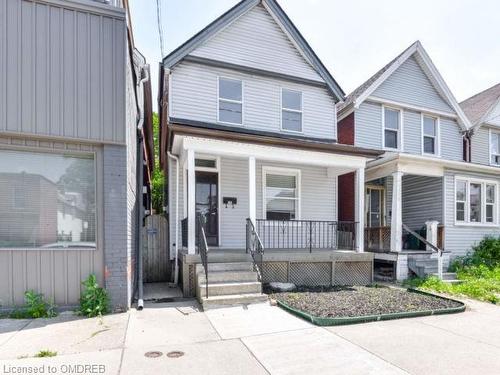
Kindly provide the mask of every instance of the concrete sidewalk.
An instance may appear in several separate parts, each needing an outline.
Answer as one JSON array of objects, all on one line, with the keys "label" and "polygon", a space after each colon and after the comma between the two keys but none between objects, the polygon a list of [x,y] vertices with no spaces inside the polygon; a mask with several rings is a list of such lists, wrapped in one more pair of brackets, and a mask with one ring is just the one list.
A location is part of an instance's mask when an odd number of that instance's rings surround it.
[{"label": "concrete sidewalk", "polygon": [[[265,304],[235,307],[200,312],[195,300],[175,303],[147,305],[144,310],[106,316],[101,319],[83,319],[66,313],[54,319],[22,320],[0,320],[0,374],[13,374],[21,368],[39,368],[48,373],[63,373],[73,370],[83,373],[126,374],[190,374],[194,373],[213,374],[402,374],[448,374],[465,373],[486,375],[500,373],[500,307],[469,300],[466,313],[326,328],[314,326],[278,308]],[[57,351],[58,356],[50,358],[31,358],[42,349]],[[157,358],[147,358],[144,353],[157,350],[163,354]],[[165,355],[171,352],[183,352],[182,357],[172,358]]]}]

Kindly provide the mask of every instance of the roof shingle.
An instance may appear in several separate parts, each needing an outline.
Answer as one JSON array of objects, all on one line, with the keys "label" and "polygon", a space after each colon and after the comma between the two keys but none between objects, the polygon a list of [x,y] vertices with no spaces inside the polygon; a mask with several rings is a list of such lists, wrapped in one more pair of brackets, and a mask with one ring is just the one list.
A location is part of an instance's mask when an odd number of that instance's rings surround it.
[{"label": "roof shingle", "polygon": [[500,96],[500,82],[492,87],[481,92],[467,99],[459,104],[473,125],[477,125],[478,123],[493,105],[499,100]]}]

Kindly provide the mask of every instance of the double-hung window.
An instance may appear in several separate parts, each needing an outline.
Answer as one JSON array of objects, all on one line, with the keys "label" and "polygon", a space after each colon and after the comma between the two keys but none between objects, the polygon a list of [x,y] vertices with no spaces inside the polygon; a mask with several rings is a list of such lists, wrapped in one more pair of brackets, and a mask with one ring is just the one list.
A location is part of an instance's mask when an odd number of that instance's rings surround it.
[{"label": "double-hung window", "polygon": [[497,224],[497,211],[498,207],[497,192],[498,186],[496,183],[472,179],[462,178],[457,178],[455,185],[455,219],[457,223],[468,224]]},{"label": "double-hung window", "polygon": [[435,155],[439,154],[439,121],[437,118],[425,115],[423,115],[422,122],[422,150],[424,154],[430,154]]},{"label": "double-hung window", "polygon": [[300,171],[269,168],[263,168],[264,192],[263,191],[265,219],[269,220],[294,220],[299,219],[300,197]]},{"label": "double-hung window", "polygon": [[490,152],[491,164],[494,165],[500,166],[500,133],[492,132],[491,131],[490,140]]},{"label": "double-hung window", "polygon": [[282,89],[281,94],[281,106],[282,110],[281,115],[281,126],[283,130],[299,132],[302,132],[302,93],[299,91],[290,90],[286,89]]},{"label": "double-hung window", "polygon": [[96,179],[94,154],[52,153],[10,150],[0,150],[0,248],[19,249],[95,248],[96,244]]},{"label": "double-hung window", "polygon": [[393,108],[384,107],[384,132],[383,136],[384,148],[389,149],[400,149],[401,134],[401,111]]},{"label": "double-hung window", "polygon": [[241,80],[231,79],[219,77],[218,82],[218,121],[224,123],[242,125],[243,121],[243,85]]}]

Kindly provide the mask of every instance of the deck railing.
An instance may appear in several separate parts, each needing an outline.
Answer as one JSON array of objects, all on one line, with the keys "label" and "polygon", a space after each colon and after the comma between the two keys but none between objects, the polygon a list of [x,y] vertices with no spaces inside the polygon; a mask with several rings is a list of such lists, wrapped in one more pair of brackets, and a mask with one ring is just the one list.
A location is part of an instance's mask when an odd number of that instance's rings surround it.
[{"label": "deck railing", "polygon": [[275,249],[306,250],[310,252],[316,249],[338,249],[355,250],[356,227],[357,223],[353,222],[324,221],[306,220],[276,220],[256,219],[256,230],[265,249]]}]

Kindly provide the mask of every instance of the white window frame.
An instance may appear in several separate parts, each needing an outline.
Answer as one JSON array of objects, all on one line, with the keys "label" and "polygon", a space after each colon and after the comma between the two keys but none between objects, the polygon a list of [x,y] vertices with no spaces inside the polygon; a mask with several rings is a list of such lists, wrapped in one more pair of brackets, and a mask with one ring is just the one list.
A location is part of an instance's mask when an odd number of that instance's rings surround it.
[{"label": "white window frame", "polygon": [[[382,105],[382,143],[382,149],[390,151],[403,151],[404,147],[403,146],[403,122],[404,118],[403,113],[403,109],[397,107]],[[399,127],[397,131],[397,138],[398,148],[386,147],[385,142],[385,133],[386,129],[385,124],[385,110],[387,109],[399,112]],[[393,129],[387,129],[390,131],[396,131]]]},{"label": "white window frame", "polygon": [[[456,176],[454,184],[454,223],[458,226],[470,226],[493,227],[499,227],[499,198],[498,200],[499,185],[497,181],[492,180],[480,179],[463,176]],[[470,184],[481,184],[481,222],[470,222]],[[458,181],[462,181],[466,182],[466,193],[464,221],[457,221],[457,211],[456,207],[457,201],[456,197],[457,191],[457,185]],[[495,221],[492,223],[486,222],[486,185],[493,185],[495,188],[495,197],[493,217]]]},{"label": "white window frame", "polygon": [[267,221],[267,217],[266,200],[267,202],[266,190],[267,174],[276,174],[290,176],[295,176],[296,180],[296,186],[297,198],[287,198],[283,197],[278,199],[286,199],[293,200],[297,201],[296,210],[296,216],[294,220],[301,220],[301,203],[302,199],[301,192],[301,170],[297,169],[286,168],[266,166],[262,166],[262,217]]},{"label": "white window frame", "polygon": [[[225,76],[218,76],[217,79],[217,122],[223,124],[236,125],[243,126],[245,121],[244,120],[244,82],[242,79],[229,77]],[[241,114],[242,119],[241,123],[237,123],[225,121],[220,120],[220,103],[221,101],[229,103],[241,104],[242,116]],[[220,97],[220,79],[231,81],[240,82],[241,84],[241,101],[233,100]]]},{"label": "white window frame", "polygon": [[500,164],[498,163],[494,163],[492,160],[492,156],[496,155],[500,156],[500,150],[498,151],[499,153],[497,154],[493,154],[492,142],[492,138],[493,134],[495,134],[500,137],[500,131],[496,131],[491,129],[489,129],[489,165],[496,166],[500,167]]},{"label": "white window frame", "polygon": [[[441,156],[440,127],[440,117],[432,115],[425,113],[421,113],[421,151],[422,155],[437,156]],[[425,117],[430,118],[435,120],[435,130],[436,134],[435,136],[427,135],[425,134],[424,121]],[[424,145],[424,137],[434,138],[435,145],[434,146],[435,153],[425,152]]]},{"label": "white window frame", "polygon": [[[304,95],[303,91],[292,89],[285,87],[281,87],[280,92],[280,127],[281,131],[295,133],[303,133],[304,115],[304,106],[303,99]],[[301,114],[301,121],[300,126],[301,130],[299,131],[287,129],[286,130],[283,126],[283,111],[292,112]],[[284,107],[283,104],[283,90],[291,91],[292,92],[299,93],[301,97],[301,110],[298,110]]]}]

